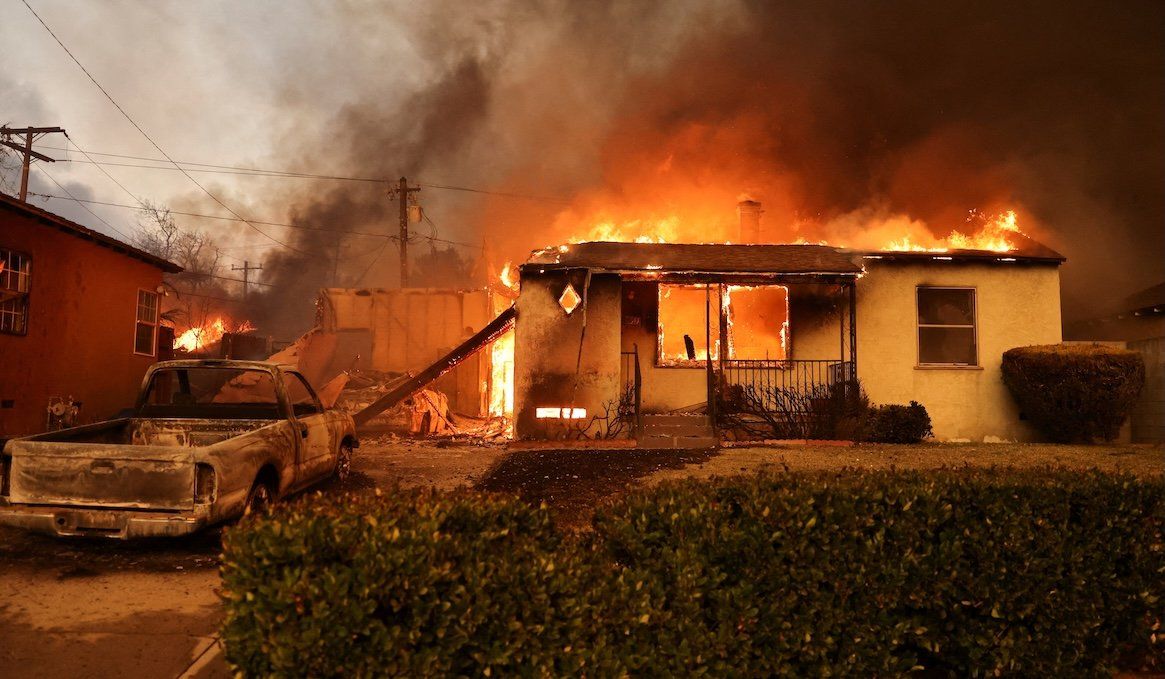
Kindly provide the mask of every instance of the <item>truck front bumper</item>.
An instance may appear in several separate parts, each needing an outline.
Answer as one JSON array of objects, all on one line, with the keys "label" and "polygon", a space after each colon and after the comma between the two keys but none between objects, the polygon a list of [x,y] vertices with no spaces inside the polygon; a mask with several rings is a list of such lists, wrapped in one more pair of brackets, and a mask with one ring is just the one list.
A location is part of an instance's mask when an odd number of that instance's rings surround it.
[{"label": "truck front bumper", "polygon": [[0,504],[0,524],[12,526],[50,535],[77,537],[98,537],[116,539],[126,539],[146,537],[173,537],[191,534],[207,525],[207,517],[189,513],[175,513],[125,510]]}]

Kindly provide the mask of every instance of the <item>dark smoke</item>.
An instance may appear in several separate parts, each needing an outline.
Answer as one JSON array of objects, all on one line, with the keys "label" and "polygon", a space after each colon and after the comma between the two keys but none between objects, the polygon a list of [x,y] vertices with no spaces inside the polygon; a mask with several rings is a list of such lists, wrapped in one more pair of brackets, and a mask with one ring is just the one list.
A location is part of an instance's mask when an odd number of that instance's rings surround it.
[{"label": "dark smoke", "polygon": [[[1165,6],[1156,2],[926,2],[862,3],[839,1],[662,4],[605,2],[493,2],[469,12],[463,3],[440,4],[416,17],[351,4],[339,21],[408,22],[415,46],[433,70],[412,90],[374,79],[331,120],[299,115],[290,89],[286,164],[316,170],[323,154],[342,174],[420,180],[536,195],[634,203],[650,190],[644,177],[666,162],[667,171],[723,202],[725,219],[732,219],[732,195],[745,191],[766,203],[766,221],[784,236],[863,213],[900,214],[926,223],[937,235],[959,227],[968,209],[1018,209],[1025,230],[1070,258],[1062,273],[1066,321],[1100,312],[1126,295],[1165,279]],[[308,327],[316,290],[323,285],[396,285],[396,243],[346,236],[337,250],[335,233],[304,230],[286,235],[307,256],[280,250],[265,260],[264,280],[276,286],[264,297],[261,321],[268,332],[291,334]],[[421,198],[444,238],[476,243],[486,238],[496,259],[523,259],[529,249],[560,241],[561,203],[429,190]],[[293,221],[337,229],[396,233],[396,208],[381,185],[323,183],[280,196]],[[481,252],[466,248],[460,252],[468,267]],[[358,58],[380,58],[366,44]]]}]

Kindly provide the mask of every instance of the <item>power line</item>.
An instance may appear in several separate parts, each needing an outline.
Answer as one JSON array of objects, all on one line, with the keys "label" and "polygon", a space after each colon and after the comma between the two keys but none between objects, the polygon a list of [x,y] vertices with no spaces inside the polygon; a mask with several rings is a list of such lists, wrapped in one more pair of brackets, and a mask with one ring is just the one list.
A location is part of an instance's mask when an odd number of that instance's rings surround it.
[{"label": "power line", "polygon": [[[133,238],[113,225],[97,214],[86,205],[84,201],[75,197],[70,191],[42,168],[38,167],[38,171],[49,179],[68,195],[68,197],[94,217],[116,233],[120,235],[125,239],[127,243],[132,245]],[[35,193],[31,195],[44,195]]]},{"label": "power line", "polygon": [[[256,224],[275,226],[298,229],[322,231],[337,233],[346,236],[358,236],[384,238],[390,240],[397,240],[399,236],[381,233],[331,229],[327,227],[301,224],[293,224],[255,220],[251,221]],[[86,199],[69,198],[55,195],[30,192],[30,195],[53,199],[68,200],[74,200],[78,202],[128,209],[138,210],[143,209],[132,205]],[[230,221],[241,221],[239,218],[171,210],[171,214],[190,217]],[[481,245],[466,242],[428,236],[419,236],[419,238],[477,249],[483,249]],[[223,248],[227,249],[239,249],[237,248]]]},{"label": "power line", "polygon": [[[350,235],[396,239],[396,236],[379,233],[356,231],[342,231],[320,226],[282,223],[256,220],[250,220],[256,224],[268,225],[298,229],[323,231],[339,233],[345,235]],[[183,216],[229,221],[243,221],[241,218],[170,210],[171,214]],[[84,199],[75,199],[88,203],[137,210],[143,209],[132,205]],[[33,195],[56,199],[64,199],[64,197],[47,194],[30,193]]]},{"label": "power line", "polygon": [[[88,162],[99,165],[144,169],[171,170],[224,174],[311,179],[317,179],[384,184],[391,183],[382,177],[351,176],[293,171],[185,161],[168,161],[164,159],[122,154],[90,152],[94,155],[158,163],[171,162],[173,166],[148,165],[129,163],[98,162],[89,158]],[[416,185],[443,190],[449,190],[520,199],[565,204],[571,203],[568,199],[512,192],[506,192],[470,187],[417,181]],[[63,159],[54,159],[60,162],[70,162],[85,163],[86,161]],[[46,149],[67,151],[61,147],[41,146]]]},{"label": "power line", "polygon": [[176,167],[193,183],[219,205],[238,218],[251,228],[272,241],[288,249],[304,255],[310,254],[278,239],[268,234],[249,222],[238,214],[176,163],[172,159],[116,101],[63,43],[29,4],[27,0],[21,0],[26,7],[60,46],[93,83],[118,110],[151,144],[168,161]]}]

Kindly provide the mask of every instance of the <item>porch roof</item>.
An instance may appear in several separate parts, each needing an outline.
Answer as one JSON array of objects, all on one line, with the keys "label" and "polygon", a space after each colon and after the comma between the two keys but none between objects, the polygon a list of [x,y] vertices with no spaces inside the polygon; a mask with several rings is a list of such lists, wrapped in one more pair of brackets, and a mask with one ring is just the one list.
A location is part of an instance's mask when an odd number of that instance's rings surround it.
[{"label": "porch roof", "polygon": [[756,245],[752,244],[682,244],[660,243],[587,242],[535,250],[522,269],[555,270],[581,268],[621,273],[649,275],[687,273],[699,275],[783,274],[856,277],[862,270],[859,253],[830,246],[811,244]]}]

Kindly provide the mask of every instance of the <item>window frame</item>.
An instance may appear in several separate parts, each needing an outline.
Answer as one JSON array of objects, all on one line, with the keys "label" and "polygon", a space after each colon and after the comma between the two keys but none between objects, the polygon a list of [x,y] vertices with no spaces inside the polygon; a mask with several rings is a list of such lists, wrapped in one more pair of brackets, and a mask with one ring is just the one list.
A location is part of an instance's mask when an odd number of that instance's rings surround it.
[{"label": "window frame", "polygon": [[[296,418],[308,417],[325,413],[326,409],[323,405],[318,395],[308,380],[300,372],[289,370],[282,371],[283,379],[283,387],[288,409]],[[287,384],[288,379],[298,379],[312,400],[313,405],[316,409],[314,412],[301,414],[295,411],[295,402],[292,400],[290,391]]]},{"label": "window frame", "polygon": [[[707,358],[688,359],[684,358],[664,359],[664,333],[660,331],[660,326],[665,326],[662,312],[665,287],[687,289],[695,289],[703,292],[706,284],[713,286],[712,295],[708,303],[709,307],[717,309],[715,323],[719,326],[722,305],[723,301],[716,287],[720,284],[658,282],[656,296],[656,349],[654,367],[658,369],[706,369]],[[720,337],[720,330],[718,326],[715,332],[711,333],[711,340],[718,348]],[[719,347],[716,355],[710,359],[714,363],[719,363]],[[706,339],[703,337],[697,338],[693,337],[693,341]]]},{"label": "window frame", "polygon": [[[133,342],[133,354],[139,356],[156,357],[158,348],[158,329],[160,322],[160,302],[161,296],[157,291],[144,288],[138,288],[135,303]],[[151,351],[147,354],[138,350],[138,329],[140,325],[149,325],[152,329]],[[153,296],[154,302],[154,318],[152,322],[141,321],[140,314],[142,293]]]},{"label": "window frame", "polygon": [[[916,353],[916,367],[930,369],[972,369],[981,368],[978,336],[979,318],[978,294],[976,286],[938,285],[917,285],[915,299]],[[921,340],[923,327],[928,328],[971,328],[974,350],[974,363],[923,362]],[[959,290],[971,292],[972,322],[970,326],[963,324],[922,324],[920,297],[923,290]]]},{"label": "window frame", "polygon": [[23,299],[23,323],[19,332],[0,329],[0,334],[20,337],[28,335],[28,328],[31,317],[31,285],[33,262],[33,257],[29,254],[23,251],[16,249],[4,247],[0,247],[0,251],[7,252],[9,257],[16,255],[20,256],[27,265],[27,271],[23,273],[27,281],[26,285],[27,289],[23,294],[22,298],[18,298],[9,301],[16,301]]}]

